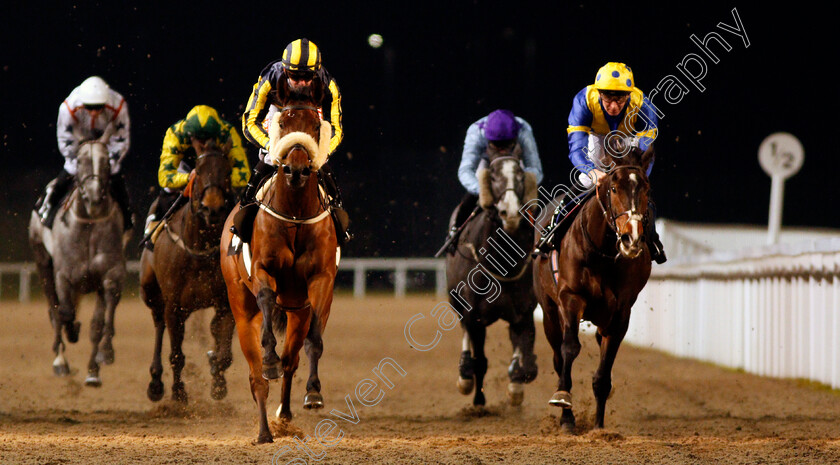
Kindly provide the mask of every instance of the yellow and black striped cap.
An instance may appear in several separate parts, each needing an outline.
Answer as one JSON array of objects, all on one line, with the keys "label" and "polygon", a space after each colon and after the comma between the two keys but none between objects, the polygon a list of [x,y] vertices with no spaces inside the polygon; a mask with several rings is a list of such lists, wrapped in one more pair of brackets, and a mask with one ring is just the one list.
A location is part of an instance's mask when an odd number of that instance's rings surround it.
[{"label": "yellow and black striped cap", "polygon": [[321,66],[321,56],[320,51],[314,43],[305,38],[294,41],[287,45],[282,56],[282,63],[285,69],[292,71],[309,71],[313,72],[319,70]]}]

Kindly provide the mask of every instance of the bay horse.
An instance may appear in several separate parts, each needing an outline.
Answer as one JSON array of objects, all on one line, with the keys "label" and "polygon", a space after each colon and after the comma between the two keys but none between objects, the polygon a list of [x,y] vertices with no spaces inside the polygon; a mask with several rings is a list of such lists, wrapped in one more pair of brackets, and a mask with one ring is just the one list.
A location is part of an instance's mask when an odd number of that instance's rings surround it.
[{"label": "bay horse", "polygon": [[[270,380],[282,378],[282,400],[276,416],[291,420],[290,397],[292,379],[299,363],[299,351],[304,344],[310,367],[303,408],[315,409],[324,407],[317,365],[323,351],[322,337],[330,312],[337,265],[337,239],[328,206],[319,191],[318,170],[329,155],[328,142],[331,128],[328,122],[322,122],[314,102],[320,101],[316,93],[324,91],[316,80],[313,84],[315,97],[291,96],[286,83],[280,89],[283,105],[273,118],[270,127],[271,151],[268,155],[280,169],[256,197],[261,207],[254,220],[251,243],[240,246],[239,238],[229,231],[236,213],[229,215],[221,241],[222,268],[242,350],[250,369],[249,378],[252,395],[257,404],[260,428],[257,443],[273,442],[267,423],[266,408]],[[285,331],[281,357],[277,356],[275,332]]]},{"label": "bay horse", "polygon": [[[534,268],[534,289],[544,313],[544,331],[554,353],[554,366],[559,378],[558,388],[549,401],[550,405],[562,408],[561,425],[566,432],[574,431],[575,419],[572,409],[572,365],[581,348],[578,333],[580,320],[588,320],[597,327],[596,337],[600,350],[600,363],[592,378],[592,385],[597,404],[595,423],[596,428],[604,428],[605,405],[612,388],[611,371],[620,345],[627,331],[632,307],[639,293],[645,285],[651,272],[651,259],[644,235],[650,185],[646,172],[653,158],[653,147],[644,152],[637,148],[630,148],[622,158],[611,148],[606,151],[616,163],[595,187],[595,193],[583,205],[564,236],[550,253],[538,255]],[[550,214],[540,221],[543,228],[550,219]]]},{"label": "bay horse", "polygon": [[100,364],[111,364],[114,360],[113,338],[115,309],[120,299],[126,272],[123,244],[123,217],[119,207],[109,192],[110,163],[106,146],[101,141],[88,141],[80,145],[77,154],[78,171],[75,177],[75,186],[59,212],[51,230],[43,226],[36,211],[32,212],[29,225],[29,239],[49,306],[49,315],[55,334],[53,348],[56,357],[53,363],[54,373],[59,376],[70,375],[70,367],[64,355],[65,344],[62,338],[62,328],[69,342],[77,343],[81,324],[75,320],[78,303],[83,294],[97,292],[97,303],[91,322],[90,340],[93,346],[89,361],[85,386],[99,387],[102,383],[99,373]]},{"label": "bay horse", "polygon": [[533,381],[537,374],[536,356],[533,352],[535,337],[533,313],[537,303],[533,290],[532,261],[528,252],[533,248],[533,226],[518,212],[523,204],[536,197],[536,177],[521,168],[521,149],[517,144],[512,150],[500,151],[488,146],[489,166],[477,172],[480,187],[479,204],[483,209],[462,229],[455,252],[446,256],[446,273],[451,305],[462,315],[461,324],[464,331],[457,386],[462,395],[468,395],[475,389],[473,405],[482,407],[486,402],[483,385],[487,369],[487,359],[484,351],[486,327],[500,319],[509,322],[509,335],[513,348],[513,356],[508,371],[509,380],[508,395],[511,405],[520,405],[524,399],[523,384]]},{"label": "bay horse", "polygon": [[186,321],[192,312],[214,306],[215,312],[210,328],[215,342],[215,349],[208,352],[213,385],[211,391],[211,397],[217,400],[226,397],[227,389],[224,372],[232,363],[231,345],[234,323],[227,300],[219,263],[219,244],[224,218],[235,202],[230,180],[231,164],[225,152],[230,147],[218,147],[213,139],[204,143],[193,138],[191,142],[196,154],[195,166],[184,194],[189,200],[179,208],[159,227],[163,230],[156,240],[153,251],[144,248],[141,258],[140,288],[142,301],[150,308],[155,327],[155,341],[153,359],[150,369],[151,379],[147,391],[148,399],[158,402],[164,395],[161,358],[163,331],[168,328],[170,344],[170,363],[173,375],[172,399],[185,404],[189,400],[181,375],[186,360],[182,349]]}]

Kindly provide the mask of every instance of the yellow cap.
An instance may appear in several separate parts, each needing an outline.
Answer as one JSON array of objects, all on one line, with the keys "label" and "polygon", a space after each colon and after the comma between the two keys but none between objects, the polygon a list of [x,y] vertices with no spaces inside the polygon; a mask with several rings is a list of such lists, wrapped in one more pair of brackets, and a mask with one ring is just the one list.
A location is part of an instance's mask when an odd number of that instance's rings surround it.
[{"label": "yellow cap", "polygon": [[627,65],[617,62],[609,62],[598,70],[594,84],[595,89],[628,92],[634,88],[634,80],[632,71]]}]

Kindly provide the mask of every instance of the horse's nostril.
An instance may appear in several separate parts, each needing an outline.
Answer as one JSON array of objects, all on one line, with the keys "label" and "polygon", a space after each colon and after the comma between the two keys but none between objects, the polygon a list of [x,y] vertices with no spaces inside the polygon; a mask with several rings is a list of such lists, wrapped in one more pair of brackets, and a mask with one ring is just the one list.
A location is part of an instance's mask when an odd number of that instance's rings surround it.
[{"label": "horse's nostril", "polygon": [[629,234],[622,234],[620,237],[621,242],[622,242],[625,244],[629,244],[632,242]]},{"label": "horse's nostril", "polygon": [[506,217],[507,215],[507,210],[501,210],[500,213],[501,216]]},{"label": "horse's nostril", "polygon": [[310,176],[311,172],[310,168],[307,167],[302,170],[302,175],[305,176]]},{"label": "horse's nostril", "polygon": [[291,174],[291,170],[290,166],[284,164],[283,169],[284,174]]}]

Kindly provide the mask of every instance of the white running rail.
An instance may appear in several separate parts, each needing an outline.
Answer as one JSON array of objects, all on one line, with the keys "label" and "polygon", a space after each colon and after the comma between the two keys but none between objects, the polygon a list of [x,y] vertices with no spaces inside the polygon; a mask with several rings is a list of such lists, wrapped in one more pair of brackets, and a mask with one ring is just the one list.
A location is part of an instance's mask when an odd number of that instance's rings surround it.
[{"label": "white running rail", "polygon": [[650,279],[634,307],[626,340],[639,346],[652,348],[680,356],[694,358],[760,375],[789,378],[804,378],[840,388],[840,237],[681,258],[662,266],[655,265]]}]

